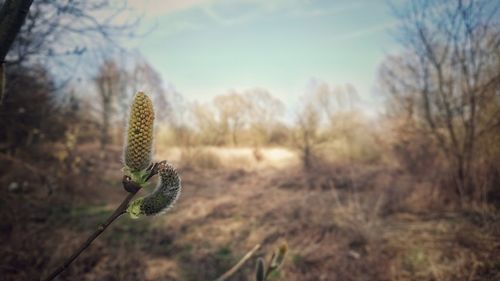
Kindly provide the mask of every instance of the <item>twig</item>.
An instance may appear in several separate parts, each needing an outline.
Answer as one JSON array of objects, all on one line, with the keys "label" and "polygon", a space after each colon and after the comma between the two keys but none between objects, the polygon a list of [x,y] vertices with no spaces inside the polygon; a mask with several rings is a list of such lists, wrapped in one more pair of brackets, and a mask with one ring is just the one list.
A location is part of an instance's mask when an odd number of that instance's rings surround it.
[{"label": "twig", "polygon": [[[129,203],[141,187],[134,183],[135,182],[130,181],[130,177],[124,175],[123,181],[123,185],[125,189],[129,192],[127,196],[108,219],[96,229],[80,247],[59,267],[55,270],[47,277],[42,281],[48,281],[52,280],[56,277],[68,267],[84,250],[88,248],[93,241],[114,221],[118,218],[125,213]],[[158,172],[153,168],[148,176],[148,180],[151,176]]]},{"label": "twig", "polygon": [[240,261],[229,270],[217,279],[214,281],[224,281],[226,280],[238,271],[248,259],[250,259],[255,252],[260,248],[260,244],[257,244],[254,248],[247,253]]}]

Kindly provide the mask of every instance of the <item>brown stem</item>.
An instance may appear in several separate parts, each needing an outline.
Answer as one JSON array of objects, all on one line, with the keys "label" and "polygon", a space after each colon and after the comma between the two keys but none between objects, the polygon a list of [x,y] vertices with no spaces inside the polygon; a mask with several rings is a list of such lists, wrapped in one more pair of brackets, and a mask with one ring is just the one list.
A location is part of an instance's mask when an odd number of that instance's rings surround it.
[{"label": "brown stem", "polygon": [[123,201],[106,221],[106,222],[100,225],[88,238],[61,266],[56,269],[47,277],[42,281],[49,281],[54,279],[70,265],[85,249],[89,247],[92,242],[115,220],[125,213],[129,203],[135,195],[139,189],[134,192],[130,192],[127,196]]},{"label": "brown stem", "polygon": [[265,271],[265,276],[264,280],[268,280],[267,279],[272,271],[276,269],[277,268],[272,268],[274,257],[275,259],[276,252],[273,252],[273,253],[269,261],[269,263],[266,270]]},{"label": "brown stem", "polygon": [[214,281],[222,281],[226,280],[238,271],[248,259],[250,259],[255,252],[260,248],[260,244],[257,244],[254,248],[247,253],[240,261],[229,270],[221,276]]}]

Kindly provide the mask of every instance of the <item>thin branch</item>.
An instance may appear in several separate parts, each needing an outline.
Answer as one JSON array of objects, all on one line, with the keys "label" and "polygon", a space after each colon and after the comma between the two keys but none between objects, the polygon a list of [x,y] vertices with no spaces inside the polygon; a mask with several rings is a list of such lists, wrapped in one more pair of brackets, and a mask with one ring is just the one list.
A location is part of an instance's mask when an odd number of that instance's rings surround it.
[{"label": "thin branch", "polygon": [[94,240],[114,221],[122,215],[126,213],[126,210],[130,201],[135,195],[140,188],[136,188],[135,192],[130,192],[109,218],[107,219],[105,223],[101,224],[75,252],[60,266],[56,269],[47,277],[42,281],[49,281],[54,279],[68,267],[83,251],[87,249]]},{"label": "thin branch", "polygon": [[247,260],[251,258],[256,251],[260,248],[260,244],[257,244],[254,248],[247,253],[240,261],[229,270],[217,279],[214,281],[224,281],[226,280],[238,271],[244,264]]}]

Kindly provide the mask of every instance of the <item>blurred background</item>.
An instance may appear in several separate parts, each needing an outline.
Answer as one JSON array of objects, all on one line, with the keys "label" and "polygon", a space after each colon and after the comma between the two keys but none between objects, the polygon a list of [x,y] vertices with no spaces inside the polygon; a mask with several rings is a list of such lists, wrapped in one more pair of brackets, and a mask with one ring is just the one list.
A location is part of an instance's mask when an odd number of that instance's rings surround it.
[{"label": "blurred background", "polygon": [[[283,267],[269,280],[500,280],[500,2],[492,0],[396,0],[392,1],[256,0],[127,0],[33,0],[0,0],[0,49],[8,49],[5,28],[17,9],[28,2],[28,13],[4,60],[0,89],[0,280],[35,280],[46,275],[72,253],[96,227],[110,215],[126,194],[121,187],[122,152],[129,105],[135,92],[144,91],[152,98],[156,113],[154,159],[173,162],[183,179],[183,192],[176,206],[165,215],[139,219],[119,218],[57,280],[215,280],[257,244],[263,245],[254,256],[269,259],[274,248],[285,240],[290,248]],[[255,258],[251,259],[229,280],[254,280]]]}]

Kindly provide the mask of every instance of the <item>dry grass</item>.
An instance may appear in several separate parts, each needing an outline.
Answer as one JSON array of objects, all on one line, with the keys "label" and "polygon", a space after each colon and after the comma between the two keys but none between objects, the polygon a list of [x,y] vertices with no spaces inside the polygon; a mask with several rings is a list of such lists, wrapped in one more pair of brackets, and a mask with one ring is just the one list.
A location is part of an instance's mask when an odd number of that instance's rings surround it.
[{"label": "dry grass", "polygon": [[240,147],[236,148],[220,147],[175,147],[167,149],[159,149],[157,153],[159,159],[166,159],[187,168],[212,169],[226,169],[233,170],[237,169],[252,170],[266,168],[285,168],[298,165],[299,161],[298,157],[293,151],[283,148],[262,148]]},{"label": "dry grass", "polygon": [[[273,280],[479,280],[500,280],[500,216],[495,209],[472,209],[466,212],[437,211],[437,207],[429,208],[425,191],[415,193],[412,178],[386,168],[369,166],[323,167],[307,175],[295,167],[274,166],[273,161],[291,163],[295,160],[280,150],[263,150],[263,160],[257,161],[251,149],[211,149],[205,157],[218,157],[194,168],[184,164],[181,169],[184,191],[176,207],[165,216],[136,220],[122,218],[108,230],[61,276],[60,280],[212,280],[228,269],[256,243],[263,244],[256,256],[266,256],[282,239],[287,241],[291,251],[281,272]],[[22,169],[10,168],[1,174],[1,238],[4,243],[0,259],[2,280],[34,280],[55,266],[66,256],[107,216],[123,195],[119,182],[120,172],[118,149],[106,155],[95,155],[93,147],[84,147],[81,156],[95,164],[92,174],[99,173],[101,177],[94,176],[82,181],[58,180],[58,185],[50,197],[44,189],[37,189],[37,178],[25,177]],[[254,261],[250,261],[230,280],[252,280]],[[28,187],[18,191],[8,191],[10,182],[20,179],[29,181]],[[166,157],[181,164],[182,158]],[[8,167],[7,162],[1,162],[2,167]],[[402,206],[395,206],[396,202],[404,202]]]}]

